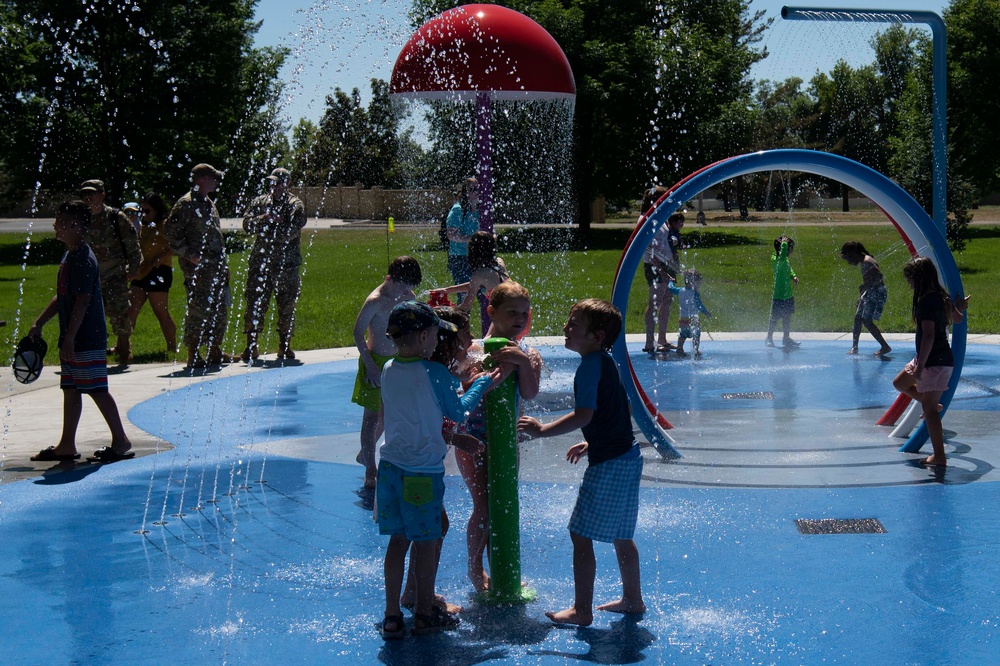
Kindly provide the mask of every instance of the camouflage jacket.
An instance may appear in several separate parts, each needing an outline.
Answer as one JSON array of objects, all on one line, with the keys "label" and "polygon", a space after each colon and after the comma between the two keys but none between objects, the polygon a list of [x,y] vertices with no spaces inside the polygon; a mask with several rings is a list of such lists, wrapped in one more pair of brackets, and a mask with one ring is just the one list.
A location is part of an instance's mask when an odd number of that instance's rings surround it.
[{"label": "camouflage jacket", "polygon": [[243,226],[245,232],[256,236],[250,257],[252,261],[279,261],[281,266],[298,266],[302,264],[301,249],[301,231],[307,221],[304,205],[300,199],[290,194],[278,201],[273,201],[271,194],[265,194],[254,199],[245,212]]},{"label": "camouflage jacket", "polygon": [[142,256],[136,231],[130,220],[120,211],[105,205],[102,211],[94,216],[86,234],[86,241],[93,251],[98,263],[101,279],[122,278],[137,271],[142,261]]},{"label": "camouflage jacket", "polygon": [[200,256],[202,260],[225,264],[224,240],[217,209],[213,201],[207,197],[201,196],[189,191],[175,203],[165,223],[164,232],[171,249],[185,262],[189,262],[193,256]]}]

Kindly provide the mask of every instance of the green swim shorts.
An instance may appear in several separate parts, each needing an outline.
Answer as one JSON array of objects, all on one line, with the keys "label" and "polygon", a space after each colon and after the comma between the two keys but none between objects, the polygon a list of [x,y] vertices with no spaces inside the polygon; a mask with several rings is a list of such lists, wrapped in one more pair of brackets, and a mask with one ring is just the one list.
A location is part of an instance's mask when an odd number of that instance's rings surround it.
[{"label": "green swim shorts", "polygon": [[[359,356],[358,363],[359,367],[352,396],[352,402],[374,412],[378,412],[381,408],[381,393],[380,388],[371,386],[367,381],[367,371],[363,361]],[[372,357],[381,369],[394,356],[383,356],[378,354],[372,353]]]}]

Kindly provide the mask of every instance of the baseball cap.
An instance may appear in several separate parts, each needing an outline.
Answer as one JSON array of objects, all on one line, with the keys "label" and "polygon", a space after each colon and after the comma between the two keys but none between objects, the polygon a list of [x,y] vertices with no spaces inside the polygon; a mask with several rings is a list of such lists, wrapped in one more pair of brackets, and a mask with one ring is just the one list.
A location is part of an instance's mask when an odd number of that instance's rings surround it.
[{"label": "baseball cap", "polygon": [[41,337],[35,338],[26,335],[19,343],[16,350],[12,367],[16,381],[24,384],[28,384],[36,380],[40,376],[43,366],[44,357],[47,351],[47,344]]},{"label": "baseball cap", "polygon": [[224,177],[224,172],[220,171],[207,163],[199,163],[192,168],[191,173],[191,178],[193,179],[209,175],[216,177],[217,179]]},{"label": "baseball cap", "polygon": [[123,205],[123,211],[127,212],[131,212],[140,213],[140,207],[137,202],[129,202]]},{"label": "baseball cap", "polygon": [[287,182],[291,179],[291,174],[289,170],[284,168],[274,168],[267,180],[274,182]]},{"label": "baseball cap", "polygon": [[96,179],[92,179],[82,182],[79,188],[79,194],[84,195],[90,193],[101,193],[105,192],[105,187],[103,181]]},{"label": "baseball cap", "polygon": [[457,327],[453,323],[441,320],[430,306],[425,303],[414,301],[408,301],[396,305],[390,313],[386,335],[395,338],[424,330],[433,326],[452,332],[457,332]]}]

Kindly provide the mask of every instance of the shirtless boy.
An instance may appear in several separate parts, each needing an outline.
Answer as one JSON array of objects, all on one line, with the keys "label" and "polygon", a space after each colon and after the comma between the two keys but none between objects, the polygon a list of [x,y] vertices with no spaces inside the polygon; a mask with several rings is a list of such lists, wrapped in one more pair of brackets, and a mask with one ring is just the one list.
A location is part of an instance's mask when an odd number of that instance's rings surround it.
[{"label": "shirtless boy", "polygon": [[365,467],[364,488],[374,489],[377,472],[375,461],[375,445],[383,430],[383,415],[381,402],[380,381],[382,369],[386,362],[396,354],[396,346],[392,339],[385,334],[390,314],[396,304],[415,299],[414,290],[422,280],[421,269],[416,259],[408,256],[400,256],[391,263],[384,281],[369,294],[357,317],[353,331],[354,340],[359,352],[359,368],[351,401],[364,408],[360,440],[360,451],[355,460]]}]

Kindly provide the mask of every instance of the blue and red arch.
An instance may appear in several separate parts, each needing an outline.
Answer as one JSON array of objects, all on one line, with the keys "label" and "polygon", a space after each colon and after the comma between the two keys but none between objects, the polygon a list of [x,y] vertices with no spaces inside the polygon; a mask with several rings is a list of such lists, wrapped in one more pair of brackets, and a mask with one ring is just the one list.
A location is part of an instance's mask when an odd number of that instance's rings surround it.
[{"label": "blue and red arch", "polygon": [[[862,164],[834,154],[800,149],[782,149],[736,156],[713,164],[693,173],[670,188],[659,200],[650,215],[640,218],[622,254],[612,290],[612,301],[623,313],[627,311],[630,288],[644,251],[661,225],[686,202],[705,190],[726,180],[757,172],[776,170],[795,171],[822,176],[844,183],[872,200],[885,214],[897,230],[912,256],[927,256],[934,262],[945,287],[954,299],[964,292],[956,263],[945,238],[944,232],[906,191],[882,174]],[[626,346],[624,336],[620,336],[612,351],[618,364],[632,404],[645,406],[633,414],[643,433],[665,458],[681,457],[666,432],[671,426],[644,392],[636,377]],[[955,368],[947,391],[942,398],[942,406],[947,410],[958,384],[965,355],[967,326],[964,321],[954,326],[952,344],[955,360]],[[899,451],[917,452],[928,439],[926,426],[922,423]]]}]

